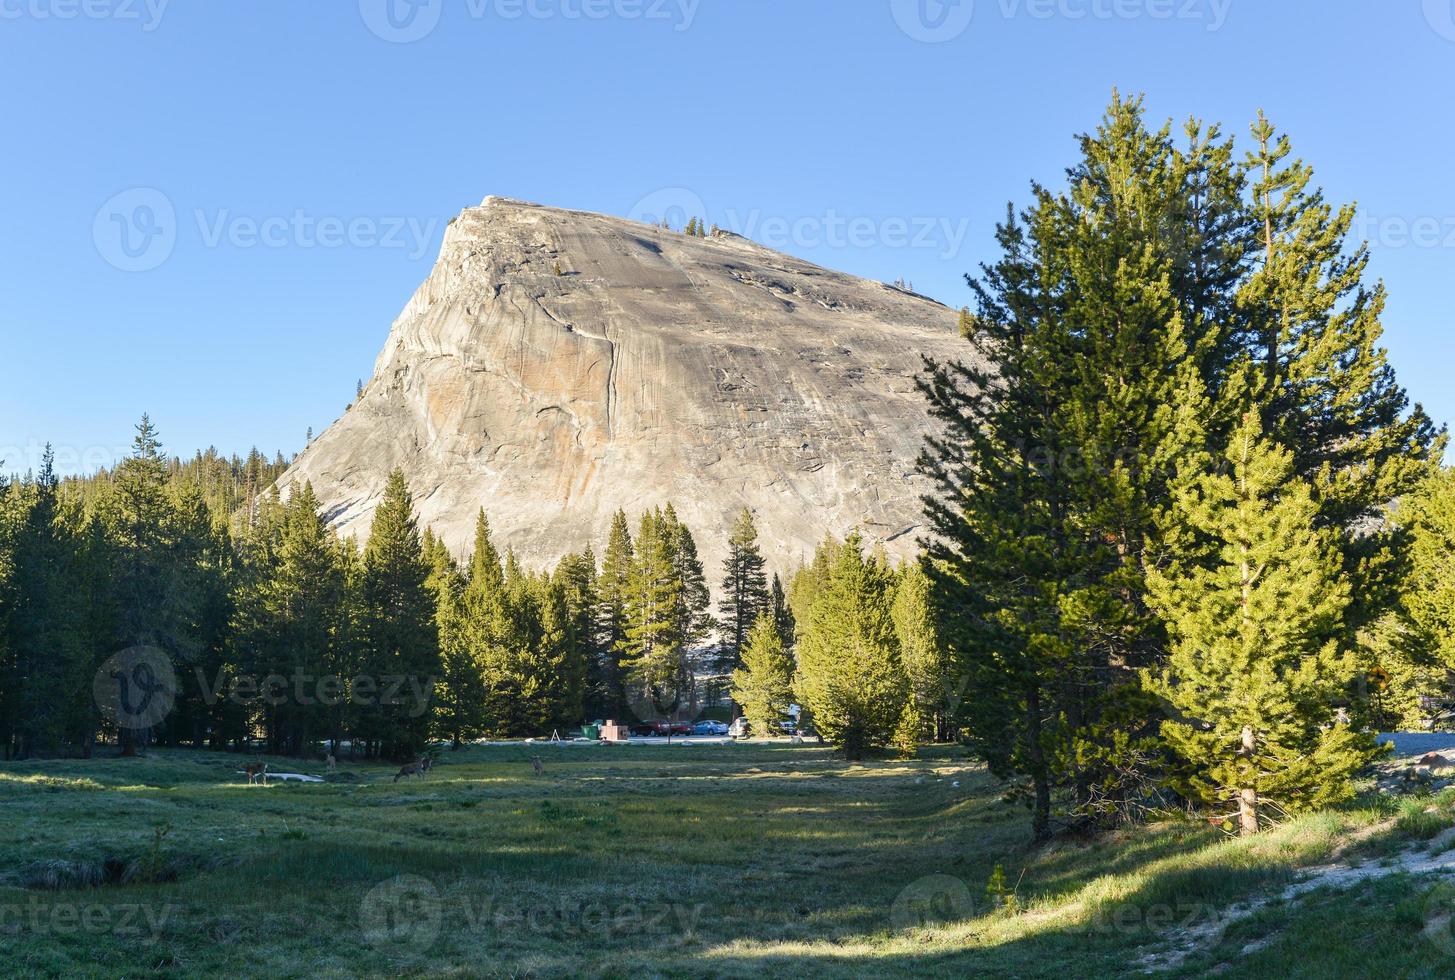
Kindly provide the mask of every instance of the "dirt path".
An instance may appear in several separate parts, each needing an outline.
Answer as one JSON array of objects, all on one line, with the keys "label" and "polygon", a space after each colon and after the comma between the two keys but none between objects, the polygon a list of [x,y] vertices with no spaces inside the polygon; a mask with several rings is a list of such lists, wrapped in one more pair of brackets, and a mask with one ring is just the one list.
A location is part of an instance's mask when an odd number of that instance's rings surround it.
[{"label": "dirt path", "polygon": [[[1403,873],[1419,875],[1455,873],[1455,828],[1450,828],[1429,841],[1424,848],[1402,852],[1389,860],[1371,861],[1356,865],[1337,863],[1314,866],[1304,870],[1301,879],[1277,893],[1234,905],[1211,917],[1209,921],[1181,931],[1173,936],[1172,947],[1142,956],[1136,963],[1144,972],[1153,973],[1176,969],[1192,956],[1217,944],[1229,926],[1246,919],[1276,901],[1285,902],[1319,888],[1347,889],[1361,882]],[[1389,828],[1391,823],[1368,828],[1335,852],[1336,857],[1359,842]],[[1253,944],[1243,950],[1245,955],[1256,951],[1259,945]]]}]

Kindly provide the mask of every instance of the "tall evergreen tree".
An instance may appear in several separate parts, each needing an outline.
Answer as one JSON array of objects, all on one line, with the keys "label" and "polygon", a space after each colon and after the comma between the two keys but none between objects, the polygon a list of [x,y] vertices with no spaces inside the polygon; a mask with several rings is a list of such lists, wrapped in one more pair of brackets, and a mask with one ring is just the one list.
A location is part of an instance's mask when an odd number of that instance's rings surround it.
[{"label": "tall evergreen tree", "polygon": [[749,632],[761,614],[769,609],[771,601],[765,571],[765,562],[757,543],[758,533],[750,510],[745,507],[738,517],[728,540],[728,553],[724,561],[721,599],[719,610],[721,614],[722,664],[726,670],[735,670],[740,661],[741,651]]},{"label": "tall evergreen tree", "polygon": [[710,613],[711,597],[693,534],[678,518],[670,502],[662,511],[661,528],[672,554],[672,562],[676,584],[676,632],[682,647],[690,650],[700,645],[713,631],[715,625]]},{"label": "tall evergreen tree", "polygon": [[[144,414],[133,443],[133,453],[118,466],[112,494],[104,501],[106,523],[114,546],[110,577],[114,632],[110,645],[112,651],[145,646],[178,663],[196,653],[197,638],[191,633],[197,598],[193,570],[179,560],[176,514],[167,490],[167,465],[155,427]],[[123,725],[119,733],[123,755],[133,755],[153,739],[151,726],[136,729]]]},{"label": "tall evergreen tree", "polygon": [[796,625],[792,611],[780,577],[775,572],[771,582],[769,602],[769,611],[785,647],[790,647],[795,643]]},{"label": "tall evergreen tree", "polygon": [[604,691],[603,696],[608,716],[622,717],[626,707],[625,678],[621,658],[626,639],[625,628],[632,565],[635,551],[625,512],[620,510],[612,518],[598,584],[598,632],[602,649],[602,663],[600,669]]},{"label": "tall evergreen tree", "polygon": [[484,731],[484,687],[482,674],[466,640],[464,592],[467,582],[443,541],[426,528],[423,543],[424,558],[430,568],[430,575],[426,583],[434,599],[436,627],[439,635],[441,679],[436,691],[435,722],[440,732],[450,738],[456,750],[467,740],[479,737]]},{"label": "tall evergreen tree", "polygon": [[948,740],[953,729],[954,692],[951,677],[951,666],[947,652],[938,635],[938,618],[933,608],[931,580],[918,562],[909,562],[899,571],[894,591],[892,615],[900,649],[900,657],[909,686],[908,718],[902,720],[917,742]]},{"label": "tall evergreen tree", "polygon": [[683,639],[683,611],[686,607],[683,595],[683,583],[679,562],[679,536],[674,519],[670,521],[659,508],[642,515],[627,587],[622,638],[618,652],[627,683],[642,694],[642,706],[663,717],[675,715],[690,692],[692,679]]},{"label": "tall evergreen tree", "polygon": [[1198,799],[1236,806],[1241,833],[1256,833],[1271,814],[1289,813],[1352,797],[1351,777],[1376,754],[1372,737],[1336,719],[1338,705],[1355,673],[1355,660],[1341,637],[1344,610],[1350,600],[1333,531],[1317,526],[1318,505],[1308,484],[1295,473],[1293,454],[1264,438],[1256,413],[1250,412],[1224,454],[1230,473],[1208,466],[1190,467],[1179,486],[1173,516],[1208,546],[1209,561],[1187,554],[1148,575],[1152,601],[1167,619],[1174,642],[1165,667],[1149,674],[1150,686],[1173,706],[1177,716],[1162,723],[1162,736],[1188,766],[1183,787]]},{"label": "tall evergreen tree", "polygon": [[85,624],[81,583],[80,514],[61,500],[51,450],[47,447],[39,474],[16,494],[22,511],[13,539],[13,585],[8,604],[8,647],[11,652],[15,747],[19,757],[56,753],[73,732],[74,701],[89,696],[91,651]]},{"label": "tall evergreen tree", "polygon": [[[364,596],[371,675],[382,686],[371,727],[381,755],[400,758],[422,750],[428,735],[428,709],[433,687],[440,675],[439,645],[434,606],[426,586],[430,569],[425,563],[411,495],[402,471],[397,469],[389,477],[381,503],[377,508],[364,554]],[[392,699],[383,696],[397,677],[405,682]]]},{"label": "tall evergreen tree", "polygon": [[496,736],[516,734],[523,723],[517,715],[516,705],[522,698],[515,677],[514,656],[520,644],[513,631],[504,571],[500,555],[494,544],[487,515],[482,508],[477,517],[474,545],[463,601],[463,643],[473,666],[461,668],[479,675],[482,686],[479,713],[485,733]]},{"label": "tall evergreen tree", "polygon": [[569,651],[569,662],[581,671],[581,708],[587,718],[605,718],[608,686],[604,670],[606,664],[597,628],[596,613],[598,604],[596,560],[589,546],[584,553],[569,555],[560,562],[552,576],[552,585],[560,590],[565,606],[564,641]]},{"label": "tall evergreen tree", "polygon": [[867,751],[888,743],[903,712],[909,693],[891,613],[893,576],[880,557],[863,555],[861,539],[855,532],[835,553],[834,558],[817,590],[798,645],[798,672],[794,688],[822,734],[855,760]]},{"label": "tall evergreen tree", "polygon": [[766,612],[760,614],[750,632],[742,654],[742,663],[733,673],[732,695],[750,724],[752,731],[760,735],[775,735],[779,733],[778,722],[785,717],[793,698],[794,663],[770,614]]}]

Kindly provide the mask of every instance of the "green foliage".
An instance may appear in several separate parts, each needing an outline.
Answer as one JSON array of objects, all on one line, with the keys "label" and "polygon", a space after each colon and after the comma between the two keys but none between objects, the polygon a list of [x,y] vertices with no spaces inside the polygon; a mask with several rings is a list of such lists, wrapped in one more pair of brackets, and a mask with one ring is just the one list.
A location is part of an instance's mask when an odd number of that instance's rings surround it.
[{"label": "green foliage", "polygon": [[424,745],[429,729],[428,702],[440,673],[439,637],[435,623],[435,605],[426,586],[431,570],[425,561],[411,495],[402,472],[396,469],[389,477],[363,555],[367,673],[377,679],[400,678],[414,682],[390,697],[382,695],[365,731],[388,758],[415,755]]},{"label": "green foliage", "polygon": [[632,568],[635,552],[625,512],[619,510],[612,518],[598,586],[597,628],[601,650],[595,673],[597,689],[607,717],[624,718],[626,709],[625,673],[620,659],[626,643],[625,629]]},{"label": "green foliage", "polygon": [[765,612],[760,614],[750,631],[742,652],[741,664],[733,673],[732,697],[741,708],[755,735],[773,735],[779,732],[778,722],[785,718],[793,697],[794,663],[771,616]]},{"label": "green foliage", "polygon": [[1099,128],[1080,139],[1081,155],[1062,194],[1037,186],[1033,206],[999,227],[1000,256],[973,285],[978,301],[967,343],[977,356],[971,363],[931,363],[921,386],[943,428],[921,461],[937,488],[927,511],[935,536],[928,556],[947,646],[967,687],[962,718],[971,743],[997,774],[1031,778],[1038,836],[1048,834],[1053,793],[1065,790],[1078,821],[1131,812],[1162,764],[1155,738],[1160,712],[1137,678],[1166,661],[1167,625],[1149,604],[1147,570],[1207,560],[1194,534],[1168,520],[1176,474],[1217,456],[1251,403],[1273,442],[1293,449],[1293,473],[1313,486],[1314,525],[1333,531],[1342,577],[1355,587],[1339,614],[1345,643],[1393,609],[1404,563],[1403,530],[1379,521],[1393,499],[1411,491],[1439,456],[1439,440],[1422,411],[1410,411],[1378,345],[1382,290],[1362,284],[1367,252],[1342,253],[1352,211],[1326,206],[1302,164],[1286,164],[1287,146],[1263,121],[1255,128],[1257,151],[1240,161],[1217,127],[1190,121],[1177,141],[1169,127],[1148,128],[1140,101],[1115,97]]},{"label": "green foliage", "polygon": [[1409,557],[1410,572],[1403,596],[1403,605],[1420,645],[1440,666],[1455,671],[1455,469],[1442,469],[1401,502],[1397,512],[1397,523],[1407,534],[1410,542]]},{"label": "green foliage", "polygon": [[745,508],[739,515],[728,540],[728,554],[724,561],[719,610],[721,615],[722,665],[725,670],[733,670],[739,665],[743,646],[751,629],[763,613],[769,611],[772,598],[769,591],[765,570],[765,561],[757,544],[758,533],[751,512]]},{"label": "green foliage", "polygon": [[818,561],[801,575],[809,577],[799,594],[812,593],[799,619],[801,631],[797,648],[798,672],[795,687],[803,706],[809,710],[820,732],[854,759],[889,742],[905,709],[909,686],[900,661],[899,643],[892,617],[893,573],[879,556],[864,556],[860,537],[856,534],[832,550],[832,557],[820,566]]},{"label": "green foliage", "polygon": [[642,514],[627,582],[619,660],[629,683],[641,691],[655,713],[669,718],[680,708],[692,688],[692,676],[686,650],[697,631],[693,606],[698,596],[687,593],[688,556],[683,554],[682,530],[669,506],[667,510],[656,509]]},{"label": "green foliage", "polygon": [[1351,776],[1376,755],[1371,738],[1336,720],[1338,703],[1356,674],[1355,658],[1341,639],[1343,615],[1350,598],[1333,532],[1316,526],[1318,508],[1309,485],[1295,474],[1293,454],[1265,439],[1252,412],[1230,441],[1224,457],[1231,471],[1209,467],[1190,468],[1179,483],[1171,519],[1181,523],[1208,552],[1187,554],[1148,574],[1150,599],[1168,623],[1173,645],[1165,667],[1148,675],[1149,686],[1168,701],[1176,715],[1161,724],[1162,736],[1186,765],[1181,783],[1196,799],[1238,807],[1243,833],[1253,833],[1273,814],[1291,813],[1352,797]]},{"label": "green foliage", "polygon": [[900,658],[909,686],[909,703],[900,726],[906,729],[902,742],[908,744],[949,740],[953,731],[956,694],[951,676],[951,664],[945,647],[938,635],[938,618],[933,607],[931,580],[919,563],[910,561],[898,573],[891,612],[899,644]]}]

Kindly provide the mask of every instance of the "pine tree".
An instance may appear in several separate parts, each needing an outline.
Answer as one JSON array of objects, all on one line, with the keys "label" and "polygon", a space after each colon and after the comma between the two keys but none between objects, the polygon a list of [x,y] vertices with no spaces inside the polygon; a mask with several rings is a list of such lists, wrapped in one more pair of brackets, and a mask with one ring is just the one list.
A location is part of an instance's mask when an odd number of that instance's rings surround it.
[{"label": "pine tree", "polygon": [[690,693],[691,677],[682,635],[684,603],[675,520],[670,523],[659,508],[642,515],[627,587],[619,659],[629,683],[643,694],[643,704],[659,716],[670,718],[681,706],[685,696]]},{"label": "pine tree", "polygon": [[464,667],[480,677],[482,700],[477,709],[485,733],[499,737],[517,734],[521,723],[517,711],[521,697],[515,677],[514,661],[520,644],[514,632],[504,571],[499,553],[494,545],[488,518],[483,509],[478,514],[472,555],[463,600],[462,646],[468,651],[471,666]]},{"label": "pine tree", "polygon": [[769,610],[784,646],[791,648],[796,640],[796,622],[779,575],[775,573],[770,587]]},{"label": "pine tree", "polygon": [[441,683],[436,689],[435,722],[441,733],[450,737],[453,747],[458,749],[466,739],[474,739],[483,734],[485,698],[483,676],[466,640],[465,615],[465,578],[443,542],[426,529],[422,547],[425,560],[431,570],[426,585],[434,599],[436,624],[440,644]]},{"label": "pine tree", "polygon": [[741,651],[749,631],[764,612],[769,610],[771,601],[765,573],[765,562],[757,544],[757,530],[750,511],[745,507],[738,517],[728,541],[728,553],[723,565],[722,596],[719,608],[721,614],[722,664],[725,670],[734,670],[740,663]]},{"label": "pine tree", "polygon": [[598,633],[602,651],[601,676],[604,689],[603,698],[608,717],[622,718],[627,707],[621,655],[625,642],[626,614],[634,549],[625,512],[619,510],[612,518],[598,584]]},{"label": "pine tree", "polygon": [[711,597],[692,533],[678,518],[670,502],[663,510],[661,528],[672,554],[672,561],[676,583],[676,633],[682,646],[689,650],[698,646],[712,633],[715,625],[710,613]]},{"label": "pine tree", "polygon": [[1294,451],[1296,472],[1316,485],[1320,526],[1340,529],[1344,572],[1353,586],[1353,599],[1345,613],[1351,628],[1367,625],[1395,606],[1409,545],[1400,528],[1382,520],[1389,503],[1413,491],[1437,469],[1445,441],[1418,404],[1412,411],[1380,344],[1386,293],[1382,283],[1366,284],[1369,244],[1345,250],[1356,212],[1352,204],[1334,208],[1312,184],[1312,168],[1291,156],[1291,144],[1261,113],[1251,129],[1256,146],[1246,163],[1255,176],[1251,211],[1257,227],[1258,262],[1236,297],[1247,322],[1248,343],[1262,369],[1261,406],[1269,434]]},{"label": "pine tree", "polygon": [[1173,649],[1164,668],[1149,673],[1149,686],[1169,702],[1177,715],[1162,723],[1162,736],[1190,768],[1184,786],[1196,799],[1236,805],[1241,833],[1252,834],[1274,817],[1352,797],[1351,776],[1376,754],[1371,737],[1336,719],[1337,706],[1355,672],[1354,658],[1341,639],[1343,614],[1350,598],[1333,532],[1317,527],[1318,505],[1308,484],[1295,473],[1293,454],[1264,438],[1256,413],[1249,412],[1224,454],[1230,473],[1208,466],[1194,467],[1180,480],[1173,517],[1208,544],[1209,557],[1183,556],[1147,576],[1153,602],[1169,623]]},{"label": "pine tree", "polygon": [[953,727],[951,667],[947,654],[939,639],[936,613],[933,608],[931,580],[919,563],[911,561],[899,571],[894,591],[892,615],[900,649],[900,657],[909,685],[909,698],[904,723],[907,727],[906,737],[922,741],[943,741],[949,739]]},{"label": "pine tree", "polygon": [[265,582],[265,609],[271,625],[269,673],[286,677],[291,691],[276,704],[266,705],[270,752],[304,754],[327,723],[315,703],[303,704],[296,696],[295,677],[325,677],[330,658],[337,607],[342,600],[343,582],[331,536],[319,515],[320,506],[310,483],[292,488],[282,512],[276,564]]},{"label": "pine tree", "polygon": [[1157,662],[1165,645],[1164,626],[1146,605],[1145,567],[1160,560],[1156,521],[1170,501],[1169,483],[1176,463],[1227,427],[1236,333],[1225,321],[1249,236],[1236,228],[1244,212],[1236,192],[1241,178],[1216,130],[1188,124],[1188,147],[1179,150],[1168,127],[1148,128],[1140,101],[1115,96],[1097,131],[1080,138],[1081,155],[1062,194],[1036,186],[1034,206],[997,229],[1001,257],[970,283],[978,299],[968,346],[978,357],[969,364],[931,363],[921,386],[944,431],[930,442],[921,464],[938,488],[927,510],[936,535],[928,557],[943,637],[968,688],[962,708],[970,741],[999,776],[1027,775],[1033,786],[1034,833],[1049,835],[1051,788],[1068,785],[1078,819],[1097,820],[1143,792],[1145,737],[1154,728],[1157,706],[1141,689],[1136,669]]},{"label": "pine tree", "polygon": [[1403,593],[1403,606],[1419,640],[1419,645],[1449,670],[1455,671],[1455,469],[1442,468],[1399,505],[1396,522],[1408,534],[1411,544],[1409,559],[1410,571]]},{"label": "pine tree", "polygon": [[835,551],[834,559],[811,602],[809,614],[798,644],[798,672],[795,687],[804,707],[810,711],[819,731],[853,759],[861,758],[866,751],[889,743],[907,702],[908,686],[899,658],[899,646],[891,614],[893,575],[879,556],[865,557],[857,532]]},{"label": "pine tree", "polygon": [[608,688],[604,671],[605,665],[597,628],[596,613],[598,605],[596,560],[589,546],[584,553],[569,555],[560,562],[552,576],[552,585],[560,590],[565,606],[564,639],[573,669],[580,669],[581,708],[587,718],[604,718],[607,707],[606,697]]},{"label": "pine tree", "polygon": [[83,593],[80,580],[80,515],[61,501],[51,448],[47,445],[39,475],[18,488],[19,519],[13,530],[10,564],[13,586],[8,598],[7,637],[11,660],[12,722],[16,754],[20,757],[55,754],[73,733],[74,701],[90,694],[90,656],[84,624]]},{"label": "pine tree", "polygon": [[778,722],[785,717],[793,698],[794,663],[770,614],[763,612],[755,621],[742,652],[741,664],[733,673],[732,697],[741,708],[753,731],[760,735],[775,735],[779,733]]},{"label": "pine tree", "polygon": [[[422,750],[428,735],[428,702],[440,672],[439,645],[434,606],[426,586],[430,568],[425,563],[411,496],[402,470],[395,469],[389,477],[381,503],[377,508],[363,557],[365,571],[364,588],[371,673],[382,689],[374,715],[379,754],[389,757],[404,757]],[[382,688],[398,679],[405,681],[392,700],[384,697]]]},{"label": "pine tree", "polygon": [[[114,633],[109,644],[111,650],[148,646],[174,662],[195,652],[197,640],[191,632],[197,596],[192,570],[178,560],[175,512],[167,491],[167,462],[154,426],[145,414],[138,425],[132,454],[118,466],[111,495],[103,502],[104,518],[115,549],[110,578]],[[122,755],[134,755],[153,740],[151,726],[136,730],[123,725],[119,732]]]}]

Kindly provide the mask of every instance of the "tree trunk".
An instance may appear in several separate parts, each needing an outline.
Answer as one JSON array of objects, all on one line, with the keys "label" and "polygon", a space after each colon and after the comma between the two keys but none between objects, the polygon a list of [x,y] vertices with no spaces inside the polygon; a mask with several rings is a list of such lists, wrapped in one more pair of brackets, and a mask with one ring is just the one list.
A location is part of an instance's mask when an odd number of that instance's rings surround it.
[{"label": "tree trunk", "polygon": [[[1259,832],[1259,801],[1257,788],[1253,786],[1245,786],[1240,789],[1239,798],[1240,832],[1241,836],[1251,836]],[[1244,726],[1242,734],[1242,752],[1247,759],[1251,768],[1253,754],[1256,748],[1254,733],[1252,726]]]},{"label": "tree trunk", "polygon": [[1041,742],[1041,713],[1039,688],[1032,686],[1027,694],[1027,752],[1034,789],[1033,821],[1032,825],[1034,842],[1040,843],[1050,839],[1050,787]]}]

